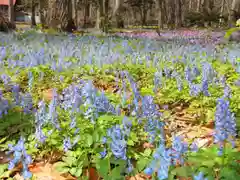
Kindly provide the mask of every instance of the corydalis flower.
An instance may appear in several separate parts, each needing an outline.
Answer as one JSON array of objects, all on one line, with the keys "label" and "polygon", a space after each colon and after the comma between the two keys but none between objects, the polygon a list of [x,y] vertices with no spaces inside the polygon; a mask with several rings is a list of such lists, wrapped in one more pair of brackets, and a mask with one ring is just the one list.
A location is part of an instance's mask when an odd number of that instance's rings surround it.
[{"label": "corydalis flower", "polygon": [[200,171],[198,175],[194,175],[194,180],[209,180],[206,178],[204,178],[204,174],[201,172]]},{"label": "corydalis flower", "polygon": [[173,70],[172,77],[176,79],[178,90],[181,91],[183,87],[183,85],[182,81],[181,76],[178,72],[174,71]]},{"label": "corydalis flower", "polygon": [[20,99],[21,101],[20,92],[20,86],[18,85],[13,85],[12,90],[13,95],[15,103],[15,105],[20,105]]},{"label": "corydalis flower", "polygon": [[145,127],[145,131],[148,133],[149,139],[149,140],[151,143],[155,141],[156,137],[159,137],[162,142],[166,141],[165,140],[164,136],[164,132],[163,127],[164,127],[164,123],[158,119],[154,119],[151,118],[147,119],[147,123]]},{"label": "corydalis flower", "polygon": [[[229,141],[232,143],[234,143],[234,139],[236,135],[236,124],[234,114],[232,113],[231,112],[229,108],[229,101],[228,101],[223,98],[219,98],[217,101],[217,105],[215,115],[215,131],[214,135],[215,143],[219,143],[220,144],[220,148],[225,142],[225,141]],[[221,147],[220,149],[221,152]]]},{"label": "corydalis flower", "polygon": [[4,113],[6,115],[7,114],[10,107],[9,108],[9,104],[8,100],[4,99],[2,95],[2,91],[0,89],[0,116],[1,118]]},{"label": "corydalis flower", "polygon": [[163,77],[162,71],[158,71],[160,72],[156,72],[154,75],[154,92],[156,93],[158,88],[161,88],[162,87],[162,83]]},{"label": "corydalis flower", "polygon": [[13,158],[9,163],[9,170],[12,170],[15,166],[16,165],[21,162],[23,166],[23,170],[22,174],[25,180],[26,179],[31,178],[32,176],[31,172],[28,169],[28,165],[32,163],[32,161],[31,156],[28,155],[24,146],[25,139],[22,136],[16,145],[16,146],[9,145],[9,153],[13,153]]},{"label": "corydalis flower", "polygon": [[27,114],[31,113],[31,111],[33,107],[33,103],[31,94],[27,93],[27,94],[22,95],[20,104],[23,109],[24,113]]},{"label": "corydalis flower", "polygon": [[122,132],[122,130],[119,125],[117,125],[108,130],[108,135],[111,139],[110,147],[113,154],[116,158],[124,159],[125,160],[127,159],[126,154],[127,143],[125,139],[125,135]]},{"label": "corydalis flower", "polygon": [[123,133],[127,136],[129,136],[131,129],[132,125],[132,121],[130,120],[125,116],[123,119],[123,123],[122,121],[123,127]]},{"label": "corydalis flower", "polygon": [[63,144],[63,148],[64,152],[67,152],[70,148],[71,150],[72,146],[71,142],[70,137],[66,137],[64,140]]},{"label": "corydalis flower", "polygon": [[171,159],[172,161],[171,154],[171,150],[164,148],[166,147],[162,144],[160,144],[160,145],[156,150],[156,151],[153,155],[153,160],[148,168],[146,168],[144,172],[148,175],[152,175],[155,172],[157,172],[157,175],[159,180],[163,180],[168,178],[168,174],[169,168],[171,165]]},{"label": "corydalis flower", "polygon": [[182,137],[180,136],[178,136],[174,138],[172,146],[172,157],[174,162],[173,162],[176,166],[178,162],[182,165],[183,165],[184,161],[184,153],[187,152],[188,148],[188,144],[185,142],[184,142]]},{"label": "corydalis flower", "polygon": [[100,95],[101,96],[96,96],[95,100],[93,104],[95,107],[98,113],[99,112],[104,112],[109,113],[116,114],[116,111],[112,104],[111,104],[105,95],[103,91]]},{"label": "corydalis flower", "polygon": [[154,100],[152,96],[144,96],[142,99],[142,116],[146,118],[156,118],[161,116],[162,114],[158,111],[157,106],[154,102]]}]

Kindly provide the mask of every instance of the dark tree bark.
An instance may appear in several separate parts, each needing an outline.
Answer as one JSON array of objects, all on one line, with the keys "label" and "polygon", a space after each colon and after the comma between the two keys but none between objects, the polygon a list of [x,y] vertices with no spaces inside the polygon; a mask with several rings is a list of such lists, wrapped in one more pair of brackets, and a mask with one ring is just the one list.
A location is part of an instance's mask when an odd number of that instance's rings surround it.
[{"label": "dark tree bark", "polygon": [[35,12],[36,8],[36,2],[35,4],[34,0],[32,0],[31,3],[31,14],[32,12],[31,19],[31,26],[34,27],[36,26],[36,18],[35,20],[36,12],[35,14],[36,10]]}]

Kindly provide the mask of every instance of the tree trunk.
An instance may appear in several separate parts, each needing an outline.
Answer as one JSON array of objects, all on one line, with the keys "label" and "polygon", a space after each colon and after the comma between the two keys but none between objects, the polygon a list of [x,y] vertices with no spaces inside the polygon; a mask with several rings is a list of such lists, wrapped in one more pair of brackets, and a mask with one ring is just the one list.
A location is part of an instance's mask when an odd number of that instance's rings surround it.
[{"label": "tree trunk", "polygon": [[48,12],[48,26],[55,29],[60,29],[64,31],[71,32],[76,29],[72,16],[72,0],[60,0],[62,1],[56,0],[51,0],[49,1]]},{"label": "tree trunk", "polygon": [[99,30],[100,28],[101,19],[99,18],[101,18],[100,11],[100,7],[97,7],[96,18],[95,28]]},{"label": "tree trunk", "polygon": [[97,3],[97,12],[96,23],[95,27],[98,29],[102,29],[103,31],[104,21],[104,0],[98,0]]},{"label": "tree trunk", "polygon": [[238,8],[240,4],[240,0],[233,0],[231,6],[229,15],[228,19],[229,25],[229,27],[231,27],[235,26],[236,22],[237,18],[236,20],[235,14],[238,10]]},{"label": "tree trunk", "polygon": [[104,3],[104,19],[103,32],[104,32],[108,33],[109,25],[109,11],[108,13],[109,7],[109,0],[105,0]]},{"label": "tree trunk", "polygon": [[201,0],[197,0],[197,12],[200,12],[201,6]]},{"label": "tree trunk", "polygon": [[219,25],[220,27],[223,23],[223,19],[224,11],[225,0],[222,0],[221,4],[220,17],[219,21]]},{"label": "tree trunk", "polygon": [[36,21],[35,17],[36,13],[35,14],[36,5],[34,1],[35,0],[32,0],[31,3],[31,14],[32,12],[31,19],[31,27],[35,27],[36,25]]},{"label": "tree trunk", "polygon": [[9,13],[9,21],[13,26],[15,24],[14,9],[13,0],[9,0],[8,15]]},{"label": "tree trunk", "polygon": [[160,36],[160,31],[163,27],[164,26],[163,19],[163,0],[156,0],[157,9],[158,15],[158,32]]},{"label": "tree trunk", "polygon": [[180,5],[181,7],[180,0],[175,0],[175,28],[177,28],[181,27],[182,23],[181,25],[181,9]]},{"label": "tree trunk", "polygon": [[90,10],[90,6],[89,2],[85,2],[84,13],[84,26],[82,27],[86,28],[89,21]]},{"label": "tree trunk", "polygon": [[40,19],[40,23],[44,26],[46,23],[45,16],[44,11],[45,13],[45,6],[44,8],[45,2],[44,0],[39,0],[39,7]]}]

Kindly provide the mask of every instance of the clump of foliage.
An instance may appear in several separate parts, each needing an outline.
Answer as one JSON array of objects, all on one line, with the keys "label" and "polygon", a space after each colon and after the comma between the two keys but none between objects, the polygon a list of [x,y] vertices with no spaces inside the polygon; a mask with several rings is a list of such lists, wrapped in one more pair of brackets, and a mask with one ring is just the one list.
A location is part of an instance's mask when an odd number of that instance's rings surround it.
[{"label": "clump of foliage", "polygon": [[[61,173],[69,173],[78,178],[88,178],[85,172],[89,169],[95,169],[97,175],[104,179],[123,179],[142,173],[158,179],[174,179],[178,178],[209,179],[224,178],[229,179],[239,176],[239,153],[234,145],[239,128],[240,103],[239,96],[239,58],[238,45],[230,44],[223,49],[229,53],[218,52],[206,42],[200,44],[198,39],[184,40],[176,38],[169,42],[156,41],[147,39],[125,39],[117,37],[103,37],[87,36],[79,37],[74,35],[55,37],[38,36],[31,34],[20,34],[16,37],[3,37],[0,60],[1,71],[0,82],[1,91],[0,95],[0,110],[1,120],[0,125],[1,149],[12,155],[11,160],[5,165],[9,164],[9,172],[4,165],[0,170],[3,174],[1,178],[8,176],[11,169],[20,162],[22,166],[22,174],[26,179],[32,176],[28,168],[29,164],[50,154],[57,152],[62,153],[53,166]],[[197,142],[185,139],[181,136],[177,136],[178,128],[170,129],[171,120],[175,123],[176,113],[176,106],[181,106],[186,114],[192,117],[193,124],[202,125],[214,123],[213,136],[215,145],[209,147],[199,148]],[[7,41],[12,41],[12,46],[7,45]],[[151,145],[144,147],[146,143]]]}]

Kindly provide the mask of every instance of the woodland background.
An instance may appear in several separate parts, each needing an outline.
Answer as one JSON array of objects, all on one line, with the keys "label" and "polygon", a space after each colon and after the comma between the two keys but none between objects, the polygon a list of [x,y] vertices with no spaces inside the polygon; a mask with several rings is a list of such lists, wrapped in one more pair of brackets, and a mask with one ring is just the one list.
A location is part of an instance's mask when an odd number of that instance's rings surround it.
[{"label": "woodland background", "polygon": [[236,20],[240,18],[240,0],[25,0],[17,1],[15,7],[13,4],[13,0],[9,0],[10,7],[8,13],[10,21],[14,22],[14,12],[19,11],[31,12],[32,16],[31,22],[32,26],[36,26],[35,14],[39,15],[41,24],[46,27],[52,28],[56,28],[69,31],[73,29],[84,28],[95,28],[106,32],[111,28],[141,27],[146,26],[154,27],[160,29],[166,28],[170,29],[175,28],[195,26],[200,27],[231,27],[235,25]]}]

